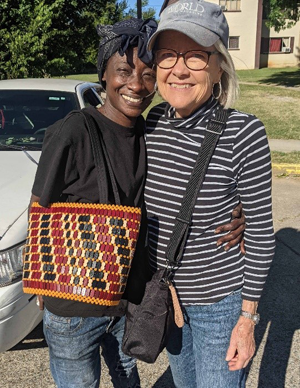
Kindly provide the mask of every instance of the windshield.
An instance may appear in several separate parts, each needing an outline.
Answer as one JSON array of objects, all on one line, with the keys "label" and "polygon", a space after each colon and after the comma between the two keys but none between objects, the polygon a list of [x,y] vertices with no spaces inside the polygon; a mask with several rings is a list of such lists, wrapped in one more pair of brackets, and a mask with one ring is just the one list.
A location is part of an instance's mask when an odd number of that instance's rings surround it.
[{"label": "windshield", "polygon": [[75,93],[51,91],[31,90],[0,90],[0,150],[17,149],[40,150],[41,148],[46,128],[58,120],[66,116],[71,110],[80,108]]}]

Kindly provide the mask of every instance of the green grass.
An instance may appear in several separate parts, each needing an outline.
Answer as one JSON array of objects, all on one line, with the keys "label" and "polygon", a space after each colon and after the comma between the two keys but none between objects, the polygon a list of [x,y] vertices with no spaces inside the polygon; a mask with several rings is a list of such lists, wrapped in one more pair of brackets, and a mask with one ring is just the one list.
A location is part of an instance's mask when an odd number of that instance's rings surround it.
[{"label": "green grass", "polygon": [[[252,83],[257,83],[271,85],[281,86],[300,87],[300,67],[292,67],[288,68],[268,68],[249,70],[237,70],[238,77],[241,83],[249,82]],[[82,81],[98,82],[98,78],[97,74],[76,74],[74,75],[69,75],[64,78],[84,80]]]},{"label": "green grass", "polygon": [[[268,68],[252,70],[243,70],[237,71],[240,81],[240,88],[241,92],[240,97],[234,107],[242,111],[254,114],[264,123],[269,138],[278,139],[293,139],[300,140],[300,68],[295,67],[279,69]],[[79,75],[70,75],[65,78],[77,79],[87,81],[98,82],[97,74],[81,74]],[[144,113],[145,118],[150,108],[161,101],[160,97],[156,95],[151,105]]]},{"label": "green grass", "polygon": [[98,82],[98,75],[96,74],[76,74],[74,75],[67,75],[66,77],[62,77],[60,78],[74,79],[82,81],[91,82]]},{"label": "green grass", "polygon": [[250,70],[238,70],[237,72],[240,82],[254,82],[262,84],[281,86],[294,87],[300,87],[300,67],[291,67],[287,68],[266,68]]},{"label": "green grass", "polygon": [[[240,85],[241,92],[239,100],[236,103],[234,107],[245,112],[255,114],[265,125],[268,137],[274,139],[289,139],[300,140],[300,91],[293,90],[275,87],[266,87],[258,85],[244,85]],[[146,117],[149,110],[155,105],[162,101],[161,97],[156,95],[151,105],[144,113],[144,117]]]},{"label": "green grass", "polygon": [[285,153],[276,151],[272,151],[271,154],[272,163],[285,164],[300,164],[300,152],[295,152]]},{"label": "green grass", "polygon": [[241,84],[240,86],[241,92],[239,100],[235,103],[235,108],[245,112],[255,114],[265,125],[268,137],[274,139],[293,139],[300,140],[300,90],[295,90],[284,88],[274,87],[276,86],[266,87],[262,85],[248,85]]}]

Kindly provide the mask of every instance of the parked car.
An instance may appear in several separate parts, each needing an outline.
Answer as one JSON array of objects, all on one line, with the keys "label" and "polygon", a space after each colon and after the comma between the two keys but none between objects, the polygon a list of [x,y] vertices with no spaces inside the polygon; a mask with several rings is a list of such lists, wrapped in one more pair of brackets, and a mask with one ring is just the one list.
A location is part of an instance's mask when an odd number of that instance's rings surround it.
[{"label": "parked car", "polygon": [[36,296],[24,294],[22,290],[22,252],[25,243],[27,230],[27,215],[32,186],[41,151],[44,135],[47,127],[65,116],[72,110],[82,108],[89,105],[96,106],[103,103],[100,96],[101,88],[98,84],[73,80],[57,79],[21,79],[0,81],[0,229],[0,352],[4,352],[15,345],[27,335],[42,320],[42,313],[36,305]]}]

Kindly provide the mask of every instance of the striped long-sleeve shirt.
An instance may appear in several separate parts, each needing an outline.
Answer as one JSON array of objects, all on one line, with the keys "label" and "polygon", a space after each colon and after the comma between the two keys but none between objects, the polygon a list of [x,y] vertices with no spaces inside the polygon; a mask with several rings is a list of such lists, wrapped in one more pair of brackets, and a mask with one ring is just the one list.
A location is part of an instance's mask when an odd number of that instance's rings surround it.
[{"label": "striped long-sleeve shirt", "polygon": [[[271,165],[269,148],[264,126],[255,116],[233,110],[228,119],[226,127],[220,138],[213,155],[194,209],[190,231],[183,256],[179,267],[175,272],[174,282],[183,305],[203,305],[217,302],[235,290],[242,287],[242,298],[256,302],[260,297],[274,253],[275,244],[272,217],[271,188]],[[169,107],[165,102],[152,109],[147,118],[147,131],[146,138],[148,162],[148,170],[145,194],[149,226],[149,240],[150,262],[152,269],[164,268],[166,264],[165,253],[191,172],[194,166],[204,135],[207,123],[217,105],[216,101],[212,99],[194,115],[184,120],[172,118]],[[217,226],[230,222],[232,209],[241,201],[246,217],[245,245],[246,249],[246,256],[241,255],[239,245],[226,252],[223,246],[217,247],[216,242],[220,236],[213,233]]]}]

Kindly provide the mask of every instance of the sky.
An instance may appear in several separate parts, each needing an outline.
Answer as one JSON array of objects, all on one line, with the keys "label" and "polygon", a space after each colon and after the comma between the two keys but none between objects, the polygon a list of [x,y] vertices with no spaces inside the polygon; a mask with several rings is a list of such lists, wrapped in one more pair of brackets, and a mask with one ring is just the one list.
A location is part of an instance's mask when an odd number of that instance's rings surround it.
[{"label": "sky", "polygon": [[[159,12],[161,7],[163,3],[163,0],[149,0],[148,5],[148,7],[151,7],[155,9],[156,11],[156,16],[158,19],[159,15]],[[137,3],[136,4],[136,0],[127,0],[127,1],[129,8],[135,8]]]}]

